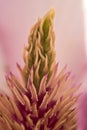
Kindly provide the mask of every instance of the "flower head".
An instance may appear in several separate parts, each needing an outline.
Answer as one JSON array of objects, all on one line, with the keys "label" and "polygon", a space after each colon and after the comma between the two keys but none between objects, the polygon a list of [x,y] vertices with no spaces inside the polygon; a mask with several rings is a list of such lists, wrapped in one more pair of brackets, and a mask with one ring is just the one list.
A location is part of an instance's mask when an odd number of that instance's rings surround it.
[{"label": "flower head", "polygon": [[32,27],[28,40],[28,46],[24,48],[24,52],[23,57],[25,64],[23,68],[22,69],[18,63],[17,66],[22,78],[22,81],[12,73],[11,72],[6,76],[6,80],[8,85],[12,93],[13,97],[11,97],[5,94],[0,94],[0,129],[3,130],[56,130],[75,130],[76,128],[76,117],[75,119],[76,112],[76,108],[75,104],[78,98],[78,94],[77,96],[75,92],[78,90],[79,85],[73,84],[73,79],[70,75],[70,74],[71,73],[66,71],[66,66],[63,68],[59,74],[57,74],[58,65],[55,60],[55,53],[54,44],[55,38],[53,28],[53,26],[54,10],[50,10],[42,19],[39,19],[37,23]]}]

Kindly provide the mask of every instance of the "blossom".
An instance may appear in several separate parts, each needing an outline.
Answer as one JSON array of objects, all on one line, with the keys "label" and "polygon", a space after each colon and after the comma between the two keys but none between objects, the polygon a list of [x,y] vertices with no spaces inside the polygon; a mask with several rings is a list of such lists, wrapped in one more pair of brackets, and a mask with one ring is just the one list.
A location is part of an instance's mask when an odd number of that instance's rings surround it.
[{"label": "blossom", "polygon": [[7,84],[11,91],[12,96],[7,95],[6,93],[2,94],[1,92],[0,97],[0,129],[3,130],[7,130],[5,129],[12,130],[68,130],[66,129],[75,130],[76,128],[76,103],[78,99],[79,95],[76,93],[80,85],[77,85],[77,84],[73,82],[73,76],[71,76],[71,72],[67,72],[66,67],[66,66],[60,71],[62,72],[57,73],[58,68],[58,64],[56,63],[55,56],[55,36],[53,28],[54,10],[52,9],[41,19],[39,19],[35,25],[31,28],[29,37],[28,38],[28,45],[24,47],[23,59],[25,64],[23,68],[17,63],[17,67],[20,73],[21,77],[21,79],[16,76],[11,72],[10,73],[6,75],[6,78]]},{"label": "blossom", "polygon": [[9,68],[17,74],[17,72],[15,64],[18,60],[22,66],[23,64],[21,56],[22,54],[22,49],[25,43],[27,43],[27,35],[29,30],[32,25],[33,21],[36,21],[36,17],[44,15],[42,14],[51,7],[54,7],[57,13],[56,14],[56,18],[54,26],[56,35],[56,42],[55,46],[57,55],[57,61],[59,61],[61,65],[61,68],[65,64],[67,63],[69,67],[73,72],[74,74],[78,75],[79,80],[86,70],[83,71],[84,65],[85,63],[86,65],[86,48],[85,33],[86,29],[85,22],[86,11],[84,10],[83,3],[84,0],[66,0],[65,2],[59,1],[53,0],[55,1],[45,1],[41,0],[35,1],[21,1],[16,0],[13,2],[0,0],[0,40],[2,40],[2,43],[0,43],[0,48],[2,45],[3,49],[3,53],[5,54],[6,65],[11,67]]}]

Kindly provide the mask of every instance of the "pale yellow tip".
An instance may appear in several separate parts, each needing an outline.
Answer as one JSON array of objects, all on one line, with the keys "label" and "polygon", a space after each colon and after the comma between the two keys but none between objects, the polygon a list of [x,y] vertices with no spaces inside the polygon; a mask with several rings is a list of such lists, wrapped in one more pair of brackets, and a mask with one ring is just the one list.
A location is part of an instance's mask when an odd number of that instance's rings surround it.
[{"label": "pale yellow tip", "polygon": [[49,10],[45,16],[44,19],[49,18],[53,19],[55,15],[55,9],[53,8]]}]

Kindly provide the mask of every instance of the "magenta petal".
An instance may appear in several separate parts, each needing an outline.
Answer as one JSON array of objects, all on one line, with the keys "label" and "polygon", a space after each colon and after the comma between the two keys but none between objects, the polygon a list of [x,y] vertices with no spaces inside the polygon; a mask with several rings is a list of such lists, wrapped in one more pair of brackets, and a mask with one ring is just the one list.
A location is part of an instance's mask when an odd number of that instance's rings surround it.
[{"label": "magenta petal", "polygon": [[78,130],[87,130],[87,93],[83,94],[84,95],[80,98],[79,102],[78,113]]}]

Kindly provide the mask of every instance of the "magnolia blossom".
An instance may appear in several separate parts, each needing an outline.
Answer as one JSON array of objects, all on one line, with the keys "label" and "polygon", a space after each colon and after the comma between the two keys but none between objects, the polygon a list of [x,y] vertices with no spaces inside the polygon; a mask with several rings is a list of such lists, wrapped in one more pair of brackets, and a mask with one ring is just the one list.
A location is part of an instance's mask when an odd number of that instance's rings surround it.
[{"label": "magnolia blossom", "polygon": [[[50,6],[54,6],[56,10],[56,19],[55,23],[56,37],[56,45],[57,59],[61,64],[61,66],[67,63],[72,70],[77,76],[79,78],[76,78],[80,80],[82,79],[84,81],[84,77],[86,77],[86,61],[87,51],[85,43],[86,43],[85,38],[85,24],[84,19],[85,21],[84,10],[82,0],[66,0],[65,3],[55,1],[51,1],[50,3],[46,1],[40,1],[36,2],[30,1],[25,2],[21,1],[21,5],[18,1],[11,2],[11,1],[8,2],[0,0],[0,27],[0,45],[3,49],[2,48],[4,55],[5,53],[5,61],[6,65],[5,66],[5,70],[3,69],[2,68],[4,76],[4,71],[9,69],[10,67],[17,76],[17,71],[15,65],[15,64],[18,60],[22,66],[23,65],[22,58],[21,59],[22,49],[25,43],[27,43],[27,36],[29,29],[33,22],[34,20],[35,22],[37,15],[42,16],[43,12],[45,12]],[[11,73],[11,77],[7,76],[7,80],[9,80],[14,77]],[[2,78],[0,82],[2,84],[0,87],[5,86],[2,82]],[[84,84],[83,82],[84,89],[87,87],[85,82]],[[20,69],[20,65],[17,65],[19,69]],[[7,98],[8,97],[3,97],[7,100],[10,100],[5,98]],[[1,100],[3,98],[2,94],[1,96]],[[25,101],[27,100],[25,95]],[[3,80],[5,82],[4,77]],[[80,110],[84,111],[83,109]],[[85,125],[85,123],[82,124]],[[3,16],[2,14],[3,11]]]},{"label": "magnolia blossom", "polygon": [[23,69],[17,62],[17,67],[19,71],[21,76],[21,81],[19,77],[15,75],[11,72],[10,73],[6,75],[6,82],[8,87],[10,88],[12,96],[8,94],[4,93],[0,93],[0,129],[4,130],[8,129],[9,130],[63,130],[67,130],[68,128],[71,130],[76,130],[77,125],[76,112],[76,103],[78,99],[79,95],[77,92],[81,84],[77,84],[73,81],[73,77],[70,72],[66,70],[66,65],[58,74],[57,69],[58,71],[58,65],[55,58],[56,53],[55,48],[55,35],[53,27],[54,11],[52,8],[43,18],[39,18],[35,25],[31,28],[30,33],[28,39],[28,45],[24,47],[23,59],[24,61],[24,65]]},{"label": "magnolia blossom", "polygon": [[40,0],[36,1],[21,1],[21,2],[16,0],[13,2],[0,0],[0,37],[1,43],[0,43],[3,49],[3,53],[5,54],[6,66],[10,67],[15,72],[17,72],[15,64],[18,60],[23,66],[22,58],[21,57],[22,53],[22,49],[27,42],[27,34],[29,34],[29,30],[32,25],[32,23],[37,20],[36,19],[37,17],[41,17],[45,11],[49,9],[48,8],[54,7],[56,12],[55,21],[55,25],[54,23],[56,35],[56,42],[55,46],[56,46],[57,57],[57,61],[60,62],[61,66],[65,65],[63,64],[68,64],[69,68],[73,71],[74,74],[81,76],[80,73],[82,74],[84,70],[83,69],[86,64],[86,58],[85,39],[85,17],[86,15],[84,11],[84,5],[83,0],[65,0],[65,2],[61,1],[52,0],[48,1],[44,1]]}]

